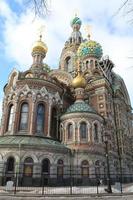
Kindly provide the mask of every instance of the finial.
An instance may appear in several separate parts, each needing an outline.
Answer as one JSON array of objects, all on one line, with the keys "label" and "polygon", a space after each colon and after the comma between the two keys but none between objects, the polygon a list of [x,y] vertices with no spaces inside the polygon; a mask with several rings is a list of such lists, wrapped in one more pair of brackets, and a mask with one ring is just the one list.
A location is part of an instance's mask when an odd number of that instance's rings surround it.
[{"label": "finial", "polygon": [[38,34],[41,42],[42,38],[42,37],[45,27],[46,26],[42,25],[38,28]]},{"label": "finial", "polygon": [[42,35],[38,36],[40,37],[40,42],[42,39]]},{"label": "finial", "polygon": [[91,26],[90,25],[86,25],[85,30],[87,32],[87,36],[90,41],[91,35]]},{"label": "finial", "polygon": [[74,17],[78,17],[79,13],[78,9],[75,9],[74,12]]}]

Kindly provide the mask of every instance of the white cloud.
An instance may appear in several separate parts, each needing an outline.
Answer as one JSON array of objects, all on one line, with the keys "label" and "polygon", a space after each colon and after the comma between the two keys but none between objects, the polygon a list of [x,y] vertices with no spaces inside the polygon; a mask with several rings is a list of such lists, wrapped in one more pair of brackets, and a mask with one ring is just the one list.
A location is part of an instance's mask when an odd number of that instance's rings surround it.
[{"label": "white cloud", "polygon": [[[102,44],[104,55],[108,54],[111,59],[115,65],[115,71],[119,73],[123,77],[125,81],[131,97],[132,91],[133,80],[131,76],[132,69],[127,70],[133,63],[131,59],[128,59],[128,56],[131,56],[131,50],[133,50],[132,43],[133,45],[133,37],[130,36],[133,32],[132,28],[129,29],[129,24],[127,24],[125,19],[120,15],[112,19],[111,17],[122,3],[122,0],[114,0],[110,1],[102,0],[97,1],[97,0],[83,0],[51,0],[51,13],[45,19],[37,20],[33,21],[34,16],[28,8],[18,18],[16,14],[11,10],[4,0],[0,1],[0,6],[1,10],[0,14],[6,18],[5,23],[4,35],[5,39],[5,47],[6,55],[9,60],[14,60],[19,65],[21,70],[28,68],[32,62],[31,52],[31,48],[33,43],[37,38],[37,31],[38,23],[43,23],[46,27],[46,31],[44,35],[44,39],[49,49],[45,60],[50,66],[54,67],[58,67],[59,60],[60,54],[66,40],[67,40],[71,33],[70,21],[74,14],[75,9],[79,9],[79,14],[84,24],[91,23],[92,27],[92,38]],[[85,35],[84,26],[82,25],[81,32],[82,30],[84,37]],[[23,2],[20,0],[15,0],[19,2]],[[132,103],[133,101],[133,95],[132,97]],[[91,19],[91,21],[87,19]]]}]

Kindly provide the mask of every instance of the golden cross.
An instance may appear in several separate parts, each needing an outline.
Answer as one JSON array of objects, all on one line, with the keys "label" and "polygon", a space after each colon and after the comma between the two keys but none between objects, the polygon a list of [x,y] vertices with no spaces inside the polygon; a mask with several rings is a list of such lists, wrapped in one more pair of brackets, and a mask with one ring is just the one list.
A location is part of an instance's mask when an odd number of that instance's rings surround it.
[{"label": "golden cross", "polygon": [[44,24],[43,26],[42,24],[38,29],[38,31],[37,31],[41,41],[42,37],[42,36],[44,32],[45,28]]},{"label": "golden cross", "polygon": [[92,26],[88,25],[86,25],[85,28],[85,30],[90,41],[90,39],[92,30]]},{"label": "golden cross", "polygon": [[74,11],[74,17],[77,17],[79,15],[79,11],[80,10],[76,9]]}]

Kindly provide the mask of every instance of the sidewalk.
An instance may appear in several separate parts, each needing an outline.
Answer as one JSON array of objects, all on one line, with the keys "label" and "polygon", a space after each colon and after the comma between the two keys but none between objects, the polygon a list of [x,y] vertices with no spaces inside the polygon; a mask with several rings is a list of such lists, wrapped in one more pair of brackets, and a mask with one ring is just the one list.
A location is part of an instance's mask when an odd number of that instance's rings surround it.
[{"label": "sidewalk", "polygon": [[81,195],[75,196],[61,196],[63,195],[55,197],[49,196],[50,197],[44,196],[45,197],[35,196],[37,197],[33,196],[25,196],[21,195],[23,196],[14,195],[16,196],[12,195],[10,196],[6,195],[6,196],[4,195],[0,196],[0,200],[133,200],[133,195],[119,196],[114,195],[112,196],[94,196],[90,195],[80,196]]}]

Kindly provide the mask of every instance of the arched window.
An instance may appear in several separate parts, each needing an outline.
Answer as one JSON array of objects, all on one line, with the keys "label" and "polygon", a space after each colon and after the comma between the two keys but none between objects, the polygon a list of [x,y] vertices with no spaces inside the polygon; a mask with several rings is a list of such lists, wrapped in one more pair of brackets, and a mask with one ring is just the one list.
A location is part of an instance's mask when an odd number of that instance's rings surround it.
[{"label": "arched window", "polygon": [[72,68],[71,57],[69,55],[67,58],[66,56],[65,63],[65,70],[69,72],[73,71],[72,70]]},{"label": "arched window", "polygon": [[81,173],[83,177],[88,177],[89,175],[89,164],[87,160],[83,160],[85,161],[82,161],[81,166]]},{"label": "arched window", "polygon": [[58,137],[57,135],[58,135],[57,131],[58,129],[57,125],[58,127],[58,122],[57,111],[55,107],[53,109],[52,107],[51,116],[51,137],[55,138],[59,138]]},{"label": "arched window", "polygon": [[13,118],[13,114],[14,106],[12,105],[10,105],[8,115],[8,120],[7,127],[7,131],[11,131],[12,127]]},{"label": "arched window", "polygon": [[100,178],[100,163],[98,159],[95,163],[95,172],[96,178]]},{"label": "arched window", "polygon": [[89,65],[89,61],[87,59],[86,64],[86,69],[88,69]]},{"label": "arched window", "polygon": [[44,129],[44,122],[45,108],[43,104],[39,104],[37,108],[37,112],[36,127],[36,132],[39,133],[43,133]]},{"label": "arched window", "polygon": [[25,159],[24,162],[24,176],[32,177],[33,171],[33,159],[30,157],[29,157]]},{"label": "arched window", "polygon": [[14,172],[14,162],[15,162],[13,157],[9,157],[7,160],[6,168],[6,172]]},{"label": "arched window", "polygon": [[29,108],[28,103],[23,103],[21,107],[20,120],[19,130],[27,130],[28,128],[28,120]]},{"label": "arched window", "polygon": [[85,122],[82,122],[80,125],[80,138],[82,139],[86,139],[87,137],[87,126]]},{"label": "arched window", "polygon": [[57,177],[59,178],[63,178],[64,168],[64,164],[63,160],[59,159],[57,163]]},{"label": "arched window", "polygon": [[42,173],[47,174],[51,173],[50,172],[50,163],[49,159],[44,159],[42,162]]},{"label": "arched window", "polygon": [[68,126],[68,140],[71,140],[73,135],[73,126],[74,125],[70,124]]},{"label": "arched window", "polygon": [[94,124],[94,141],[97,142],[98,142],[99,138],[98,140],[98,126],[95,122]]}]

